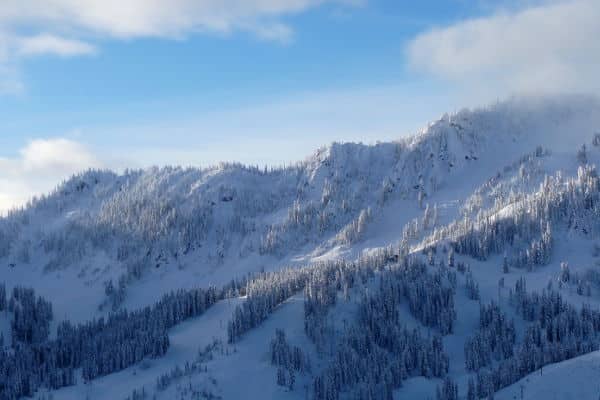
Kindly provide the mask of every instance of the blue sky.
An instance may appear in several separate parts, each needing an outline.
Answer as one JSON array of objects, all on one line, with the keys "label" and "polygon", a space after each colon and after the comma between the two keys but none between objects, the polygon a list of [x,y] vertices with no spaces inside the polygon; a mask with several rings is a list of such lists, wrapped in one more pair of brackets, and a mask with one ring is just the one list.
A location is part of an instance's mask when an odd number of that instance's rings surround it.
[{"label": "blue sky", "polygon": [[335,140],[372,142],[400,138],[446,111],[482,104],[520,92],[571,91],[597,91],[598,44],[594,42],[600,12],[597,1],[504,1],[428,0],[417,2],[373,0],[164,0],[87,0],[79,2],[64,0],[4,0],[0,8],[0,157],[0,210],[18,204],[32,194],[48,190],[62,177],[87,166],[118,168],[168,164],[207,165],[222,160],[235,160],[255,164],[279,164],[302,159],[318,147]]},{"label": "blue sky", "polygon": [[[0,97],[0,106],[10,117],[7,128],[12,133],[4,144],[15,153],[27,138],[52,134],[63,135],[75,130],[97,143],[103,143],[84,131],[90,129],[101,135],[102,128],[154,120],[160,115],[165,118],[183,118],[226,110],[234,110],[258,105],[289,101],[300,96],[322,92],[369,89],[373,87],[411,85],[417,74],[403,63],[404,44],[419,32],[436,25],[443,25],[480,11],[478,7],[470,10],[464,1],[435,1],[429,0],[410,7],[402,6],[398,1],[379,1],[361,5],[327,4],[308,9],[302,13],[280,17],[293,31],[293,37],[282,43],[277,40],[266,40],[246,32],[187,34],[181,38],[144,38],[121,40],[101,39],[94,55],[60,58],[51,53],[19,62],[19,75],[23,90],[16,95]],[[365,141],[379,138],[366,136]],[[294,154],[293,159],[305,154]]]}]

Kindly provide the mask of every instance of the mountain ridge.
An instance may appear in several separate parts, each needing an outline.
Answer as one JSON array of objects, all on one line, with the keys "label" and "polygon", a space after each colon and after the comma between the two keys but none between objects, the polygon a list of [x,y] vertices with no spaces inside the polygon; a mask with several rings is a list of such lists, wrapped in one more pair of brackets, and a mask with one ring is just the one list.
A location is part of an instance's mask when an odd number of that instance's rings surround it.
[{"label": "mountain ridge", "polygon": [[[477,331],[472,302],[498,300],[506,288],[517,284],[522,276],[534,290],[543,290],[547,279],[577,292],[559,292],[576,304],[589,285],[590,301],[596,305],[596,276],[584,264],[593,262],[593,255],[573,255],[560,241],[584,248],[599,234],[595,204],[598,188],[595,167],[600,159],[600,101],[591,97],[571,96],[556,98],[513,99],[487,107],[445,115],[412,136],[393,142],[373,144],[334,143],[295,165],[269,169],[226,163],[210,168],[156,167],[119,173],[95,169],[77,175],[59,185],[55,191],[0,219],[0,263],[8,290],[27,285],[54,304],[54,316],[49,329],[52,333],[65,319],[76,323],[109,316],[125,309],[141,311],[172,291],[217,287],[219,295],[207,302],[222,314],[209,320],[190,312],[189,330],[206,329],[225,341],[239,338],[243,353],[246,334],[263,347],[273,335],[263,331],[262,323],[272,318],[294,325],[285,310],[301,313],[301,306],[282,306],[293,299],[314,305],[304,309],[305,329],[289,333],[321,368],[294,378],[309,386],[327,367],[328,357],[342,357],[339,341],[352,340],[356,332],[344,330],[360,308],[380,302],[384,293],[397,285],[410,307],[399,306],[400,320],[439,333],[448,362],[438,360],[432,376],[413,365],[407,382],[413,393],[433,393],[445,375],[453,380],[442,382],[440,398],[452,400],[455,383],[463,394],[473,376],[464,371],[466,335]],[[412,290],[422,291],[422,299],[440,295],[443,319],[438,321],[421,309]],[[255,300],[270,304],[257,322],[244,319]],[[238,371],[225,357],[216,373],[227,383]],[[571,282],[564,281],[563,261],[577,260]],[[525,318],[506,301],[498,312],[520,319]],[[55,393],[66,398],[78,398],[81,385]],[[166,359],[182,363],[183,354],[166,349]],[[275,388],[278,398],[297,398],[301,393],[291,390],[285,393]],[[265,371],[272,368],[256,360],[239,360]],[[188,336],[175,344],[189,350],[195,342]],[[205,385],[233,396],[226,388],[203,381]],[[420,338],[426,348],[438,348],[441,344]],[[123,372],[97,379],[108,381],[121,379]],[[121,381],[118,396],[130,395]],[[305,328],[314,324],[330,336]],[[226,318],[232,318],[235,329],[223,326]],[[369,324],[382,324],[376,311]],[[510,263],[508,275],[503,275],[501,264]],[[521,336],[509,345],[519,350]],[[271,290],[278,292],[275,297],[262,294]],[[485,366],[491,368],[504,360],[497,360]],[[326,389],[318,384],[314,396]],[[375,276],[386,284],[378,288]],[[238,311],[223,303],[239,305]],[[164,331],[151,333],[164,338]],[[489,335],[482,326],[479,335]],[[266,376],[255,377],[266,384]],[[147,375],[133,364],[134,371]],[[525,330],[526,321],[516,327]]]}]

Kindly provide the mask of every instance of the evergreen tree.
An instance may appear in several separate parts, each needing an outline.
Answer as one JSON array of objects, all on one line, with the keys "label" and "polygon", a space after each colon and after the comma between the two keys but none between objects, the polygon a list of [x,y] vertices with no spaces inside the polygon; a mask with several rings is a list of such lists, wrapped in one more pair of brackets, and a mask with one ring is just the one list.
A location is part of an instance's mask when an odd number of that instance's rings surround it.
[{"label": "evergreen tree", "polygon": [[286,386],[286,378],[285,369],[282,367],[278,367],[277,372],[277,385],[282,386]]}]

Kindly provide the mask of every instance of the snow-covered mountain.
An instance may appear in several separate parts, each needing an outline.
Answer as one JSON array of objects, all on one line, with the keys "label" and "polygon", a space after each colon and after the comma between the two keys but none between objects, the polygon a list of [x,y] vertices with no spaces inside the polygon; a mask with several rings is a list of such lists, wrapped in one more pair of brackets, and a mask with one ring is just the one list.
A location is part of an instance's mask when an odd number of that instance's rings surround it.
[{"label": "snow-covered mountain", "polygon": [[[0,400],[32,396],[39,398],[72,399],[324,398],[456,398],[505,398],[541,396],[546,382],[575,371],[580,365],[593,365],[600,342],[600,187],[596,166],[600,160],[600,100],[583,96],[520,98],[442,116],[411,137],[373,145],[337,142],[321,149],[303,161],[287,167],[267,169],[227,163],[205,169],[170,167],[130,171],[86,171],[62,183],[51,193],[0,219],[0,281],[0,331],[5,350],[0,353]],[[561,392],[581,398],[597,398],[597,389],[578,391],[576,380],[565,379]]]}]

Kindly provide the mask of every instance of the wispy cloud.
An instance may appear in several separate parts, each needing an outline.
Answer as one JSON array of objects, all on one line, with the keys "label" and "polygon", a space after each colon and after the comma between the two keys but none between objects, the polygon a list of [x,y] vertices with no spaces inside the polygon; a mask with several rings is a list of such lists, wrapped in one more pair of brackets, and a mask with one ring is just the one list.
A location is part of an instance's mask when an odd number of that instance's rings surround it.
[{"label": "wispy cloud", "polygon": [[12,83],[17,77],[13,74],[9,74],[4,70],[17,68],[20,57],[41,55],[76,56],[93,54],[98,50],[94,42],[100,39],[121,40],[131,40],[141,38],[157,38],[180,39],[192,34],[204,33],[226,35],[238,32],[246,32],[264,40],[288,43],[293,39],[293,28],[283,20],[285,16],[297,14],[326,3],[335,3],[353,5],[360,4],[360,0],[84,0],[80,1],[66,0],[1,0],[0,5],[0,90],[5,87],[4,92],[12,92],[16,86],[22,87],[22,83]]},{"label": "wispy cloud", "polygon": [[62,0],[5,0],[0,3],[0,21],[5,25],[13,25],[33,24],[64,30],[68,28],[116,38],[163,37],[180,37],[195,32],[208,31],[226,33],[238,30],[247,31],[261,31],[271,26],[281,26],[280,17],[301,12],[327,2],[353,4],[357,4],[356,0],[150,0],[86,0],[82,1]]},{"label": "wispy cloud", "polygon": [[67,39],[50,34],[41,34],[33,36],[15,39],[16,53],[20,56],[34,56],[50,54],[66,57],[70,56],[89,55],[96,53],[96,48],[90,44],[79,40]]},{"label": "wispy cloud", "polygon": [[410,42],[407,48],[409,61],[415,69],[458,83],[467,87],[489,88],[490,92],[501,96],[507,92],[588,91],[598,92],[600,88],[600,75],[597,71],[600,64],[600,3],[596,0],[574,0],[570,1],[552,1],[511,12],[499,11],[488,17],[466,20],[450,26],[433,29],[419,35]]},{"label": "wispy cloud", "polygon": [[[169,115],[147,116],[153,113],[145,110],[142,118],[104,125],[78,126],[82,138],[99,151],[109,151],[124,166],[123,160],[135,160],[139,166],[160,165],[164,164],[207,166],[223,161],[237,161],[254,165],[278,165],[303,159],[320,147],[335,141],[351,141],[373,143],[379,140],[393,140],[414,132],[429,120],[454,109],[456,104],[468,105],[461,96],[431,93],[432,88],[419,83],[407,83],[398,85],[367,86],[344,89],[297,92],[287,95],[241,104],[235,107],[206,110],[183,106],[180,111]],[[120,143],[116,148],[112,143]]]},{"label": "wispy cloud", "polygon": [[15,206],[22,204],[32,196],[48,192],[59,182],[76,172],[93,167],[102,167],[103,163],[84,145],[75,141],[64,138],[53,138],[51,139],[37,139],[29,141],[20,151],[17,157],[9,158],[0,158],[0,214],[5,211]]},{"label": "wispy cloud", "polygon": [[[18,94],[23,92],[24,87],[19,66],[22,59],[46,55],[66,57],[89,55],[95,54],[97,50],[95,46],[87,42],[75,39],[70,39],[48,33],[42,33],[26,36],[21,35],[15,32],[4,32],[0,30],[0,95],[5,94]],[[4,28],[0,21],[0,29]]]}]

